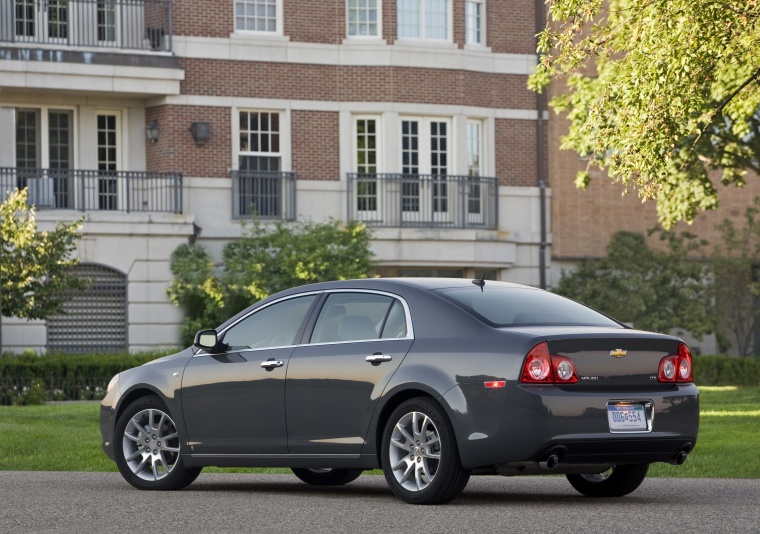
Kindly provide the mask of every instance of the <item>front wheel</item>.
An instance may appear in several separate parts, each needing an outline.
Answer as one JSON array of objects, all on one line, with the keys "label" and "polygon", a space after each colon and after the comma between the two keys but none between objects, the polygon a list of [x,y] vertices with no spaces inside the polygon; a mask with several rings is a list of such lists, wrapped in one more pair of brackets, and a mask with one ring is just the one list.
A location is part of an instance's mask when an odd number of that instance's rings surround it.
[{"label": "front wheel", "polygon": [[141,398],[130,404],[120,416],[115,427],[114,440],[115,459],[119,470],[126,481],[138,489],[151,490],[173,490],[182,489],[194,481],[201,472],[201,468],[189,468],[184,466],[180,452],[181,446],[176,425],[163,401],[155,396]]},{"label": "front wheel", "polygon": [[470,471],[462,467],[459,456],[454,431],[449,419],[442,407],[430,398],[415,398],[402,403],[390,416],[384,431],[381,444],[381,459],[386,481],[393,492],[403,501],[413,504],[442,504],[450,501],[460,494],[469,480]]},{"label": "front wheel", "polygon": [[613,466],[610,471],[598,474],[570,474],[566,476],[571,485],[582,494],[589,497],[618,497],[630,494],[639,487],[647,475],[649,464],[635,464],[633,465],[625,465]]},{"label": "front wheel", "polygon": [[343,485],[351,482],[355,480],[362,474],[363,470],[359,469],[343,469],[321,468],[292,468],[293,473],[302,481],[308,484],[321,486],[332,485]]}]

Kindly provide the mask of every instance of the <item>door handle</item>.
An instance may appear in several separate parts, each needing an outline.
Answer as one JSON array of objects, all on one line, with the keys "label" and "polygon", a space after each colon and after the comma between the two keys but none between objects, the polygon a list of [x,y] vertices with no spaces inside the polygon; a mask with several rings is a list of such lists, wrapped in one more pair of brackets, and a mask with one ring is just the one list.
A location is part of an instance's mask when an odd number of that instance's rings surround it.
[{"label": "door handle", "polygon": [[260,366],[265,369],[269,370],[270,371],[274,369],[275,368],[284,366],[284,362],[279,360],[266,360],[268,361],[261,362]]},{"label": "door handle", "polygon": [[373,364],[378,364],[382,362],[392,361],[392,355],[387,355],[380,353],[374,353],[374,354],[366,357],[365,360]]}]

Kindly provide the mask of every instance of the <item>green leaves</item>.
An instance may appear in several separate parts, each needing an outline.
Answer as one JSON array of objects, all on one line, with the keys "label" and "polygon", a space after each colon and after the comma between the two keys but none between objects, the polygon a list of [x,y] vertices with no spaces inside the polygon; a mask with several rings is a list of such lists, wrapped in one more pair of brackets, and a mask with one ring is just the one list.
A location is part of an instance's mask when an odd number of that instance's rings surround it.
[{"label": "green leaves", "polygon": [[79,278],[70,270],[78,261],[71,258],[80,235],[81,221],[65,224],[59,222],[53,232],[37,232],[37,228],[34,208],[27,205],[27,189],[12,191],[0,205],[0,309],[3,315],[31,319],[43,319],[60,311],[67,289],[84,289],[88,282]]},{"label": "green leaves", "polygon": [[644,235],[633,232],[619,232],[614,234],[607,247],[607,258],[583,260],[576,271],[564,274],[555,292],[584,303],[625,323],[633,323],[636,328],[661,332],[668,332],[675,328],[681,328],[699,337],[714,331],[717,319],[712,300],[714,294],[708,264],[688,259],[688,253],[704,245],[689,234],[677,236],[666,232],[660,237],[667,243],[667,252],[649,248]]},{"label": "green leaves", "polygon": [[[661,223],[667,228],[680,220],[692,221],[699,211],[717,207],[718,193],[710,180],[709,171],[721,168],[723,182],[740,184],[747,169],[756,171],[760,156],[760,129],[756,115],[760,102],[760,0],[726,0],[719,2],[704,0],[548,0],[552,22],[539,37],[540,62],[528,85],[536,91],[545,88],[553,78],[567,78],[568,92],[552,99],[553,108],[567,113],[572,125],[561,146],[588,157],[588,165],[605,169],[613,180],[636,190],[642,198],[656,200]],[[589,67],[593,65],[596,75],[589,76]]]},{"label": "green leaves", "polygon": [[223,249],[223,268],[217,270],[209,254],[199,246],[182,245],[172,253],[172,272],[175,276],[168,290],[171,301],[185,309],[186,315],[183,331],[183,342],[190,344],[196,331],[215,326],[252,304],[272,294],[288,288],[315,282],[366,277],[372,267],[369,229],[361,223],[351,222],[344,224],[334,221],[317,224],[312,222],[263,224],[255,219],[239,240],[230,243]]}]

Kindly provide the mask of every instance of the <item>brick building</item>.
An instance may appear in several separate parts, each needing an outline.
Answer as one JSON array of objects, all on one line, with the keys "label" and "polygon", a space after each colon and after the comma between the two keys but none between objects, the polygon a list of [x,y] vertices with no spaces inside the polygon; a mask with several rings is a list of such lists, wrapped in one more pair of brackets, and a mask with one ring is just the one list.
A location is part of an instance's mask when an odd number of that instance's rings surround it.
[{"label": "brick building", "polygon": [[381,275],[488,276],[540,286],[550,271],[547,203],[552,191],[542,186],[546,151],[541,101],[525,87],[534,62],[537,0],[0,0],[0,184],[3,190],[28,185],[42,227],[84,216],[84,233],[78,249],[81,273],[94,280],[90,291],[71,300],[68,315],[34,323],[3,318],[3,344],[10,349],[144,348],[176,344],[182,315],[166,298],[170,253],[181,243],[194,239],[218,256],[224,244],[240,235],[242,222],[255,211],[262,219],[361,220],[373,228],[373,248]]}]

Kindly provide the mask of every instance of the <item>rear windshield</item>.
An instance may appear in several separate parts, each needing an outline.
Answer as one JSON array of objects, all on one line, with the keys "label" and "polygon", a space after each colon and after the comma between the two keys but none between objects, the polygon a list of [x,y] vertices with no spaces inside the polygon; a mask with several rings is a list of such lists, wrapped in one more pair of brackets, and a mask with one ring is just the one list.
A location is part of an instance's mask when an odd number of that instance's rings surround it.
[{"label": "rear windshield", "polygon": [[455,288],[436,290],[438,294],[458,305],[490,325],[495,327],[525,325],[566,325],[575,326],[586,325],[622,327],[618,323],[604,315],[579,303],[545,291],[526,288],[506,288],[488,287],[487,283],[483,290],[476,286],[469,288]]}]

